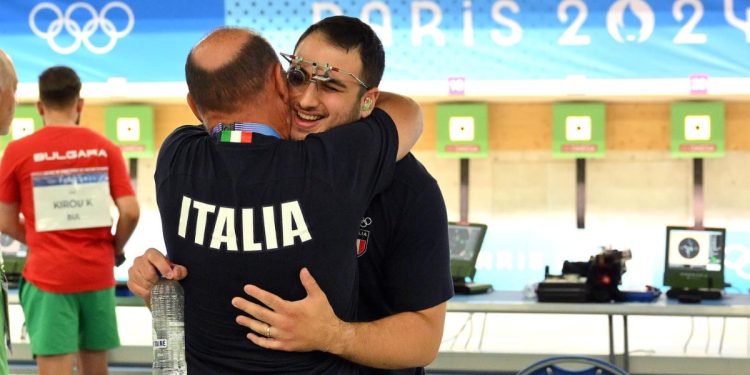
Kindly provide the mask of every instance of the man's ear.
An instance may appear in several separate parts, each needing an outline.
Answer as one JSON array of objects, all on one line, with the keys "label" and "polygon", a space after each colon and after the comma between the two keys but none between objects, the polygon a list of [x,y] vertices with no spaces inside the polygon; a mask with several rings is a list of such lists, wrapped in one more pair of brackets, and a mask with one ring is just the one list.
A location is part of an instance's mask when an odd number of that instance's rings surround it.
[{"label": "man's ear", "polygon": [[278,100],[277,103],[282,106],[279,109],[279,113],[283,114],[282,123],[285,125],[275,129],[283,139],[289,139],[291,130],[291,120],[289,108],[290,94],[286,73],[280,64],[276,64],[272,70],[272,78],[275,90],[278,96]]},{"label": "man's ear", "polygon": [[82,111],[84,104],[84,100],[83,98],[79,98],[76,104],[76,111],[80,116],[80,114]]},{"label": "man's ear", "polygon": [[284,103],[288,103],[289,99],[289,91],[285,71],[282,69],[281,64],[276,64],[273,70],[273,78],[275,87],[281,98]]},{"label": "man's ear", "polygon": [[45,110],[43,105],[41,101],[37,101],[36,105],[39,115],[43,117],[45,113]]},{"label": "man's ear", "polygon": [[[193,97],[192,99],[192,95],[188,92],[186,99],[191,110],[194,115],[199,121],[203,122],[202,116],[195,103]],[[207,124],[203,124],[207,126],[209,125]]]},{"label": "man's ear", "polygon": [[366,91],[362,97],[360,103],[360,117],[363,118],[369,116],[372,112],[376,106],[376,103],[379,96],[379,89],[377,86]]}]

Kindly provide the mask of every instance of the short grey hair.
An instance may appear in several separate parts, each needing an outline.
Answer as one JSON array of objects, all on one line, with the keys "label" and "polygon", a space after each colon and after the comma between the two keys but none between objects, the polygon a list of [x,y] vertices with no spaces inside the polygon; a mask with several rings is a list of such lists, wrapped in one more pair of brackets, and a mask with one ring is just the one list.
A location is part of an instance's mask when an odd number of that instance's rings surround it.
[{"label": "short grey hair", "polygon": [[3,91],[7,89],[12,85],[17,82],[17,78],[14,67],[12,61],[8,55],[0,48],[0,91]]}]

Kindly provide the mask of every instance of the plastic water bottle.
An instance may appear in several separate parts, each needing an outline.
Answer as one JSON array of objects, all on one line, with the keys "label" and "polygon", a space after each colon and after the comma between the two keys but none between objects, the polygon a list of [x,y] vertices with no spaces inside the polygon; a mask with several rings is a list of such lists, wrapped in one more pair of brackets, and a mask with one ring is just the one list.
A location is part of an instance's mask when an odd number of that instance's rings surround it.
[{"label": "plastic water bottle", "polygon": [[184,319],[184,293],[182,287],[177,281],[161,278],[151,290],[151,305],[153,328],[153,349],[154,357],[152,375],[187,375],[187,369],[185,354]]}]

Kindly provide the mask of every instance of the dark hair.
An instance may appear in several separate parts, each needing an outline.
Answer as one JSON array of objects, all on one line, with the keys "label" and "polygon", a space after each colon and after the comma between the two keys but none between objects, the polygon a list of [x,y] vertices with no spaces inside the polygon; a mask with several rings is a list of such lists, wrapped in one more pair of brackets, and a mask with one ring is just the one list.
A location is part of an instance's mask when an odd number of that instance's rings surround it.
[{"label": "dark hair", "polygon": [[46,69],[39,77],[39,97],[41,102],[46,106],[55,109],[65,109],[70,107],[76,103],[80,96],[81,84],[80,78],[73,69],[65,66],[57,66]]},{"label": "dark hair", "polygon": [[249,36],[243,46],[227,64],[215,70],[207,70],[201,67],[194,61],[193,52],[189,53],[185,66],[185,71],[188,88],[197,106],[202,109],[226,112],[235,110],[241,102],[251,100],[264,91],[267,75],[270,69],[279,62],[272,47],[264,38],[245,29],[233,28],[219,29],[218,33],[227,32],[246,31]]},{"label": "dark hair", "polygon": [[347,51],[358,49],[363,68],[363,73],[361,78],[368,87],[375,87],[379,85],[383,75],[385,63],[385,54],[381,41],[371,27],[357,18],[345,16],[333,16],[324,19],[310,26],[300,37],[295,46],[295,51],[301,42],[309,35],[315,32],[320,32],[333,44]]}]

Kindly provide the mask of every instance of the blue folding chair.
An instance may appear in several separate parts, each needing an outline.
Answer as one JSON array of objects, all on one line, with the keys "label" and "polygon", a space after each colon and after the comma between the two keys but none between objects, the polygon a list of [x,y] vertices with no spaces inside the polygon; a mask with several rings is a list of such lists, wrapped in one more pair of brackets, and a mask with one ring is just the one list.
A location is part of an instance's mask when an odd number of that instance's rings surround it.
[{"label": "blue folding chair", "polygon": [[544,359],[532,364],[526,368],[518,372],[517,375],[628,375],[628,373],[613,364],[595,358],[584,356],[557,356]]}]

